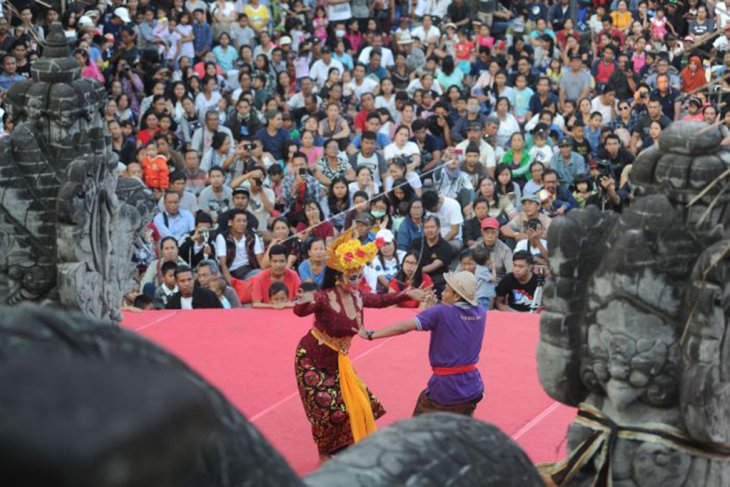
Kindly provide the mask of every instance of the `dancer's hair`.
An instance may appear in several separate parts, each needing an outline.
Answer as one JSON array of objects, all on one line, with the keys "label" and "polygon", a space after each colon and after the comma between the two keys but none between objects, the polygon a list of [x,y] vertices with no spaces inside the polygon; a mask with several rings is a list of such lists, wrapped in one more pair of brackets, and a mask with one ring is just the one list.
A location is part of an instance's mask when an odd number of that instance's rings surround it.
[{"label": "dancer's hair", "polygon": [[326,265],[322,284],[321,289],[324,290],[335,288],[338,279],[341,277],[342,273]]}]

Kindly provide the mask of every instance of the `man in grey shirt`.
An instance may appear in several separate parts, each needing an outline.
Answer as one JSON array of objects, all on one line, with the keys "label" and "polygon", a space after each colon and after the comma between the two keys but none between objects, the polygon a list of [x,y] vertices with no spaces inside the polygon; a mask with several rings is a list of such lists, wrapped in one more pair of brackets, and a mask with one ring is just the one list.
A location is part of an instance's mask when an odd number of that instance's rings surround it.
[{"label": "man in grey shirt", "polygon": [[576,101],[588,96],[591,90],[592,78],[590,74],[584,69],[582,60],[579,55],[573,54],[570,58],[570,71],[563,73],[559,86],[559,102],[561,107],[566,100]]}]

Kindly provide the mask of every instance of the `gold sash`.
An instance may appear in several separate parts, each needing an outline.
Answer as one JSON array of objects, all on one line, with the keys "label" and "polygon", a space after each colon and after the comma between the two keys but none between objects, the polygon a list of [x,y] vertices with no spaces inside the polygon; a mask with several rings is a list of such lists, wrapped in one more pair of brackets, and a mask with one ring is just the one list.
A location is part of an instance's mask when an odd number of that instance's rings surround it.
[{"label": "gold sash", "polygon": [[355,372],[348,355],[349,349],[349,342],[345,345],[342,340],[337,340],[327,336],[322,332],[313,328],[310,333],[320,342],[338,353],[339,378],[342,397],[348,412],[354,442],[357,443],[374,432],[377,428],[368,393],[365,386]]}]

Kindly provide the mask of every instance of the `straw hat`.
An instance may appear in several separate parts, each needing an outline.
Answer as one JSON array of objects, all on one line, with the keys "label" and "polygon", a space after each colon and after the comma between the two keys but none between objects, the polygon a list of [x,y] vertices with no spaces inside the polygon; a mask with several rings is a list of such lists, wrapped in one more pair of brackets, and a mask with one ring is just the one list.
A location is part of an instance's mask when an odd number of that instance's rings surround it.
[{"label": "straw hat", "polygon": [[465,271],[454,273],[448,273],[444,275],[445,281],[451,288],[451,289],[471,305],[477,305],[476,290],[477,292],[477,282],[476,277],[472,273]]}]

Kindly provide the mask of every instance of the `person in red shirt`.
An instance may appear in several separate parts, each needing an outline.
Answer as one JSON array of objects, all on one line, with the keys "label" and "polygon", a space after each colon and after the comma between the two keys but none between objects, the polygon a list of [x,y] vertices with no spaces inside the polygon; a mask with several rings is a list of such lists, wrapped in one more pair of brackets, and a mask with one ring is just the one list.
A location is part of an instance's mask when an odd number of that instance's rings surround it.
[{"label": "person in red shirt", "polygon": [[375,106],[374,95],[369,92],[362,94],[360,98],[361,104],[361,110],[357,114],[354,121],[355,128],[357,133],[362,133],[366,128],[366,124],[367,116],[375,110]]},{"label": "person in red shirt", "polygon": [[[420,261],[420,255],[418,251],[410,250],[405,255],[401,264],[401,268],[397,275],[390,281],[388,293],[397,293],[410,288],[425,290],[433,289],[433,281],[427,274],[423,274],[419,265]],[[398,303],[398,307],[409,308],[417,308],[421,304],[426,304],[413,300],[409,300]]]},{"label": "person in red shirt", "polygon": [[[252,278],[252,300],[254,308],[277,308],[293,306],[291,302],[298,294],[301,281],[297,273],[287,268],[288,251],[286,247],[281,245],[274,245],[269,252],[270,260],[270,267]],[[270,299],[269,288],[273,282],[281,282],[285,284],[289,292],[289,301],[285,304],[271,304]]]},{"label": "person in red shirt", "polygon": [[137,148],[144,147],[151,141],[159,130],[159,120],[156,114],[150,111],[144,118],[143,123],[144,128],[138,132],[136,139],[136,144]]},{"label": "person in red shirt", "polygon": [[599,88],[606,84],[613,73],[618,68],[614,60],[614,49],[610,46],[606,46],[603,50],[601,59],[595,61],[592,67],[592,73]]}]

